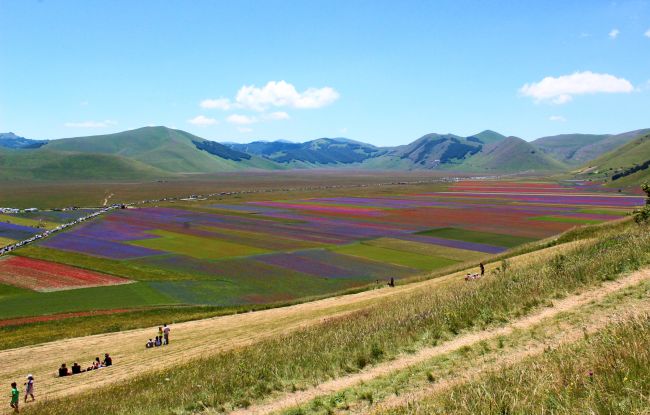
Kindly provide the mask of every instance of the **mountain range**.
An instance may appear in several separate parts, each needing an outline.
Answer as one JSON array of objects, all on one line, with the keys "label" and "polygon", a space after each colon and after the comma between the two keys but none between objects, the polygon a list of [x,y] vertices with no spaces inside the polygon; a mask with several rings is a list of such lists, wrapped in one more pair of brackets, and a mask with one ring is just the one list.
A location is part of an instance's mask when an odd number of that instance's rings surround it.
[{"label": "mountain range", "polygon": [[[490,173],[532,172],[543,173],[565,172],[574,169],[580,177],[596,177],[594,171],[599,170],[599,178],[608,178],[643,164],[650,156],[650,146],[641,139],[649,130],[637,130],[615,135],[569,134],[545,137],[529,142],[517,137],[507,137],[494,131],[488,130],[465,137],[452,134],[427,134],[408,144],[394,147],[379,147],[345,138],[321,138],[300,143],[284,141],[255,141],[246,144],[214,142],[180,130],[160,126],[140,128],[113,134],[47,140],[32,140],[10,133],[0,134],[0,179],[62,180],[67,179],[110,179],[114,180],[163,178],[183,174],[212,173],[256,169],[346,168],[386,170],[442,170],[463,172]],[[625,175],[633,177],[620,183],[633,181],[643,169]],[[604,169],[593,166],[605,166],[609,175],[603,175]],[[639,140],[643,141],[633,149],[625,147],[634,145]]]}]

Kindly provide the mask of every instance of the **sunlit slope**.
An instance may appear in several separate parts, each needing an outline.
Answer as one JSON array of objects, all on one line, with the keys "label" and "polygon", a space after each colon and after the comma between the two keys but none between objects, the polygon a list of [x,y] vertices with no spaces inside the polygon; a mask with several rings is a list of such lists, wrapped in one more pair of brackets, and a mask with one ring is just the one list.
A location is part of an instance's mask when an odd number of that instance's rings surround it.
[{"label": "sunlit slope", "polygon": [[[205,173],[236,170],[250,168],[276,168],[275,164],[269,161],[234,150],[220,144],[206,140],[183,131],[171,129],[164,127],[145,127],[137,129],[113,134],[84,137],[69,138],[52,141],[42,148],[47,150],[72,152],[87,154],[105,154],[121,156],[137,161],[169,173]],[[202,143],[206,145],[205,149],[198,148]]]},{"label": "sunlit slope", "polygon": [[524,140],[516,137],[508,137],[495,143],[483,146],[481,150],[475,154],[461,161],[455,166],[448,166],[461,171],[507,172],[522,171],[549,172],[566,170],[566,165],[545,154]]},{"label": "sunlit slope", "polygon": [[628,186],[637,185],[645,181],[650,181],[650,134],[646,133],[637,137],[632,141],[582,166],[577,175],[582,178],[603,179],[607,180],[611,186]]},{"label": "sunlit slope", "polygon": [[169,173],[141,162],[115,155],[105,154],[88,154],[59,152],[43,149],[28,150],[20,149],[16,150],[0,148],[0,180],[66,180],[70,179],[99,180],[109,179],[114,180],[145,179],[168,176]]}]

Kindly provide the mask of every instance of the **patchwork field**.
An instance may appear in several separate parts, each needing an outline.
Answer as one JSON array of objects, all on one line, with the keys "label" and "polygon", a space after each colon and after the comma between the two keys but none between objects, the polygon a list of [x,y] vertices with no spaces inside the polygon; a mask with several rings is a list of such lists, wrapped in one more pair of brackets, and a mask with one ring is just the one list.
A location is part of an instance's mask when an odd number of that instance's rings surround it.
[{"label": "patchwork field", "polygon": [[[577,225],[614,220],[644,202],[642,198],[553,183],[534,183],[466,181],[452,184],[438,192],[412,185],[409,192],[376,192],[372,195],[291,198],[286,200],[261,200],[187,202],[120,210],[48,238],[36,245],[21,249],[0,264],[0,319],[44,314],[169,304],[205,304],[221,306],[283,302],[320,295],[422,274],[470,261],[474,262],[517,246],[554,235]],[[0,238],[16,241],[39,231],[29,226],[0,222]],[[136,282],[122,287],[78,288],[86,285],[103,285],[121,283],[127,280]],[[21,218],[30,221],[63,220],[52,213],[49,217]],[[74,294],[41,292],[75,287]],[[98,301],[68,301],[91,295]],[[47,307],[28,306],[40,298]],[[125,293],[120,299],[115,295],[123,289]]]},{"label": "patchwork field", "polygon": [[28,212],[4,214],[0,213],[0,247],[13,243],[17,241],[26,239],[47,229],[51,229],[61,224],[71,222],[81,217],[91,213],[96,209],[79,209],[67,211],[48,211]]}]

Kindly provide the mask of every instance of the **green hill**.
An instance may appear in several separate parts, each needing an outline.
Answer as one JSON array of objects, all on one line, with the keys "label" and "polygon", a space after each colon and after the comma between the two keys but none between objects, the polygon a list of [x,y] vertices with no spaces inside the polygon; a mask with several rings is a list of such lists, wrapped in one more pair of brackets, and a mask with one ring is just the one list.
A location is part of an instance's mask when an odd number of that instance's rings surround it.
[{"label": "green hill", "polygon": [[558,171],[565,170],[567,166],[549,156],[521,138],[513,137],[508,137],[488,145],[483,146],[481,150],[472,156],[465,159],[457,165],[448,167],[461,171],[502,172],[531,171]]},{"label": "green hill", "polygon": [[277,168],[277,166],[272,162],[237,151],[231,149],[218,143],[210,141],[180,130],[176,130],[163,127],[146,127],[113,134],[61,139],[52,141],[42,148],[47,150],[71,152],[89,154],[104,154],[125,157],[169,173],[207,173],[237,170],[249,168]]},{"label": "green hill", "polygon": [[277,163],[296,168],[321,167],[333,167],[358,163],[385,153],[385,151],[371,145],[344,138],[322,138],[301,143],[296,143],[284,141],[257,141],[245,144],[229,143],[229,147],[235,150],[259,156]]},{"label": "green hill", "polygon": [[529,143],[519,138],[513,137],[506,137],[493,131],[487,130],[478,134],[467,137],[462,137],[451,134],[428,134],[407,145],[396,147],[385,154],[364,162],[364,167],[371,169],[437,169],[476,172],[483,172],[558,171],[565,170],[567,166],[540,151]]},{"label": "green hill", "polygon": [[531,143],[558,160],[571,165],[581,165],[621,146],[625,144],[639,135],[645,133],[650,132],[650,130],[637,130],[614,135],[608,134],[565,134],[538,138]]},{"label": "green hill", "polygon": [[438,168],[445,164],[456,163],[461,160],[478,152],[482,147],[482,143],[478,138],[474,141],[458,136],[451,134],[433,134],[428,134],[409,144],[400,146],[390,149],[387,153],[374,158],[365,163],[365,168],[408,169],[431,169]]},{"label": "green hill", "polygon": [[624,145],[584,165],[577,173],[577,178],[586,178],[598,180],[606,180],[609,186],[623,187],[636,186],[645,181],[650,181],[650,133],[646,132]]},{"label": "green hill", "polygon": [[137,161],[115,155],[68,153],[54,151],[43,149],[28,150],[24,149],[6,149],[0,148],[0,180],[121,180],[142,179],[169,176],[169,173]]}]

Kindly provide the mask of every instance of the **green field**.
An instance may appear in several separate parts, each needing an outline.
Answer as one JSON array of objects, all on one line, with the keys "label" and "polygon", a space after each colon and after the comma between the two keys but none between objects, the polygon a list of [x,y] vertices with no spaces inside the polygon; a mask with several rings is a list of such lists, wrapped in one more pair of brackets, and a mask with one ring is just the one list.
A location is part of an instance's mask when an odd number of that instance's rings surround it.
[{"label": "green field", "polygon": [[267,253],[270,251],[262,249],[244,245],[228,242],[223,240],[199,237],[190,235],[182,234],[159,230],[148,232],[161,238],[148,239],[137,241],[132,241],[131,244],[148,248],[171,252],[181,254],[200,259],[217,259],[229,257],[244,256]]},{"label": "green field", "polygon": [[435,256],[461,262],[475,260],[487,256],[480,252],[442,246],[390,238],[379,238],[374,240],[364,241],[364,244],[399,251],[410,253],[414,253],[427,256]]},{"label": "green field", "polygon": [[457,228],[439,228],[417,233],[423,235],[469,242],[480,243],[505,247],[514,247],[526,243],[534,241],[534,239],[519,236],[493,233],[476,231]]},{"label": "green field", "polygon": [[7,319],[11,318],[34,315],[36,304],[40,315],[91,310],[107,310],[121,308],[130,308],[174,304],[179,303],[171,297],[151,288],[146,283],[133,283],[129,284],[88,288],[42,293],[33,292],[0,285],[0,315]]},{"label": "green field", "polygon": [[384,248],[363,243],[358,243],[335,248],[332,251],[343,254],[365,258],[372,260],[410,267],[425,271],[445,267],[459,262],[447,258],[423,255],[415,253]]}]

